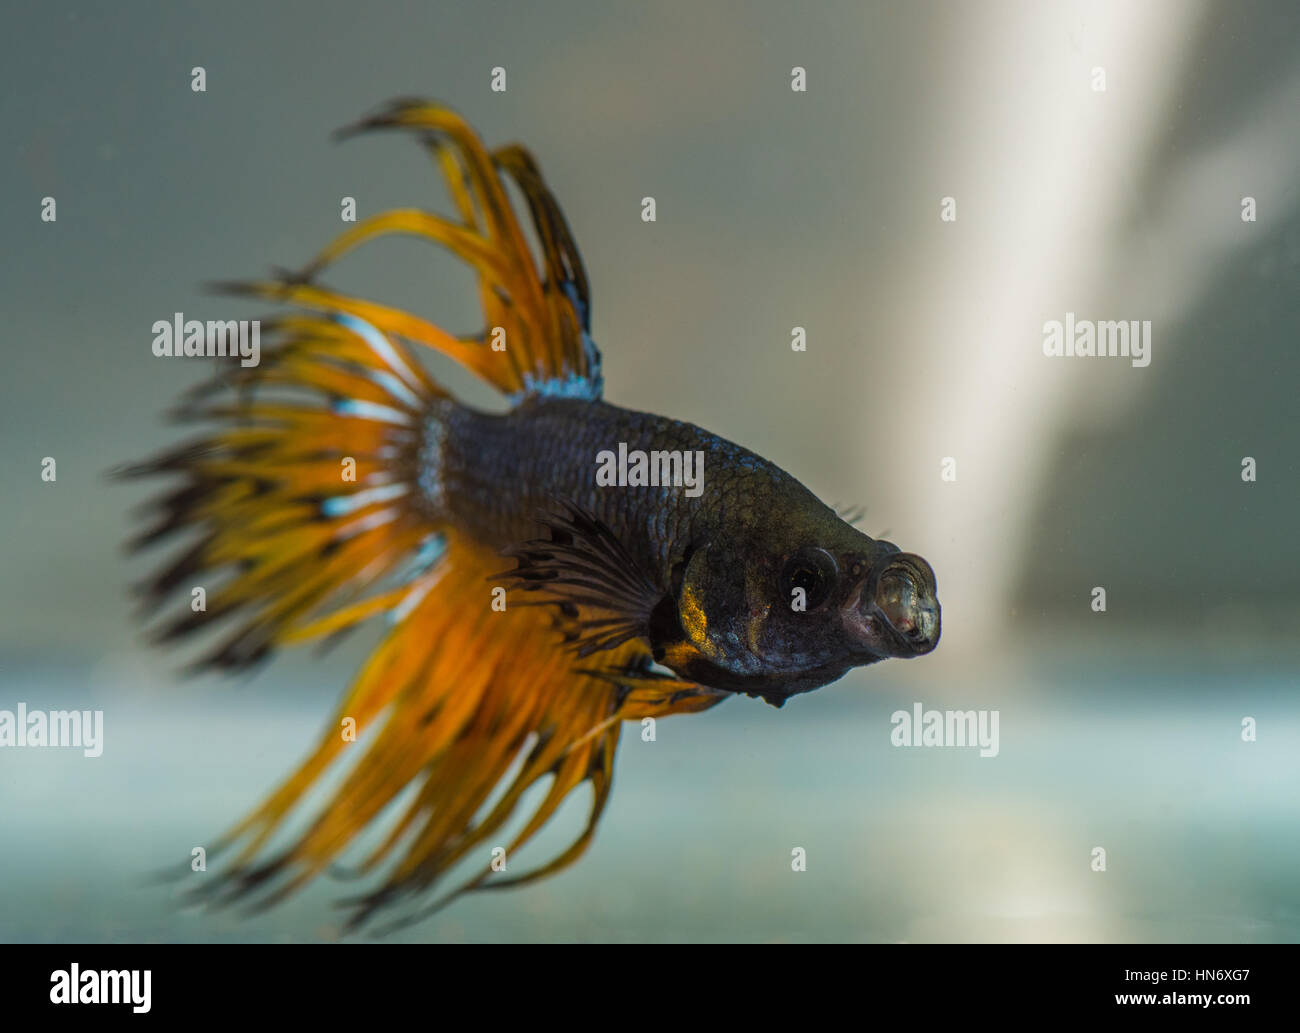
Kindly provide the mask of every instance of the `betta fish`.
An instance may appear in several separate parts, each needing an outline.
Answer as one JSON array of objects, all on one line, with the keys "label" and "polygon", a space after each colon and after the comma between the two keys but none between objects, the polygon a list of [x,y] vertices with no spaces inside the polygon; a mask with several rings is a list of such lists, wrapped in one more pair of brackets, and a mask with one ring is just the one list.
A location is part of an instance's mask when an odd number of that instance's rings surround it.
[{"label": "betta fish", "polygon": [[[775,464],[691,424],[610,405],[602,399],[601,356],[592,338],[588,277],[563,215],[530,153],[516,144],[489,151],[462,117],[434,103],[402,100],[342,131],[397,129],[415,133],[447,181],[454,217],[408,207],[377,214],[348,229],[300,271],[222,288],[284,305],[288,312],[264,323],[260,364],[234,365],[187,394],[175,415],[208,428],[198,439],[124,471],[127,476],[170,476],[173,488],[151,505],[157,519],[131,543],[139,547],[185,536],[179,552],[139,588],[153,608],[197,584],[210,585],[206,609],[165,619],[156,636],[165,641],[225,628],[199,666],[242,671],[290,644],[332,640],[375,617],[387,627],[301,766],[208,852],[234,855],[204,890],[212,902],[270,905],[331,867],[371,829],[356,871],[374,876],[377,887],[351,900],[353,926],[390,907],[415,920],[469,891],[523,885],[571,865],[587,848],[607,803],[622,722],[702,711],[738,694],[775,704],[833,682],[854,667],[933,651],[941,633],[934,572],[924,558],[863,534]],[[394,233],[433,242],[458,256],[476,272],[483,332],[458,336],[412,314],[325,286],[323,271],[351,250]],[[582,783],[591,784],[586,827],[563,852],[516,874],[492,862],[502,847],[511,860]],[[417,355],[423,345],[462,364],[506,397],[504,412],[479,411],[456,400],[434,380]],[[349,753],[353,762],[286,845],[270,850],[271,837]],[[502,833],[525,793],[539,782],[547,787],[517,833]],[[463,861],[474,873],[438,896],[442,878]],[[510,195],[515,189],[527,210],[531,241]]]}]

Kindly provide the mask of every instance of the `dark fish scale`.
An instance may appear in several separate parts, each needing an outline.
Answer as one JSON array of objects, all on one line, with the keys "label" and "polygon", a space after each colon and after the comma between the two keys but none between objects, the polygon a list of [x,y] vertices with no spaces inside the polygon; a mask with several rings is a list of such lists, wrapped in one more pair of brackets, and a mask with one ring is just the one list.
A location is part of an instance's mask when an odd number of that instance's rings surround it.
[{"label": "dark fish scale", "polygon": [[[797,495],[816,501],[798,482],[771,463],[749,451],[688,423],[586,400],[536,398],[502,415],[482,413],[442,401],[430,418],[440,421],[442,502],[454,523],[498,549],[538,536],[537,512],[556,512],[563,501],[573,503],[608,524],[631,551],[667,584],[671,569],[692,542],[707,539],[710,529],[720,527],[724,510],[733,516],[753,506],[744,519],[773,519],[774,513],[757,511],[760,501]],[[703,452],[703,493],[693,498],[677,487],[600,486],[596,484],[597,454],[605,450],[617,452],[621,441],[629,450]]]}]

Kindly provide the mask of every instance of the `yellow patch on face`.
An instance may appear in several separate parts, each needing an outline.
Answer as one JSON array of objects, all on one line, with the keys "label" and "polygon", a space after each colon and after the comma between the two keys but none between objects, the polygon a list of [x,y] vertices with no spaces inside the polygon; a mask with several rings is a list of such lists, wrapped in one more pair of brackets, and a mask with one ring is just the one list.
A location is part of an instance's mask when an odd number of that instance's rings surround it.
[{"label": "yellow patch on face", "polygon": [[770,604],[764,604],[761,613],[749,622],[748,646],[753,655],[759,655],[759,634],[765,622],[770,611]]},{"label": "yellow patch on face", "polygon": [[707,617],[698,597],[689,583],[682,591],[680,610],[680,618],[688,639],[704,652],[707,647]]}]

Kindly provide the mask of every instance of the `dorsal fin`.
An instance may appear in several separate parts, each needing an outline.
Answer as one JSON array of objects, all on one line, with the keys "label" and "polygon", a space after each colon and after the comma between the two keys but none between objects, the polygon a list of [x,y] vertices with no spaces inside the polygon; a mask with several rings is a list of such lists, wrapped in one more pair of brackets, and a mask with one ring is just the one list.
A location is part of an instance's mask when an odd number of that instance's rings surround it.
[{"label": "dorsal fin", "polygon": [[[585,270],[563,215],[530,153],[516,144],[491,153],[461,116],[442,106],[418,100],[401,100],[341,131],[342,137],[369,130],[395,128],[416,132],[438,162],[457,210],[458,221],[415,208],[388,210],[365,219],[340,235],[299,272],[268,281],[221,285],[228,291],[268,298],[313,309],[352,314],[389,334],[432,347],[461,363],[511,398],[540,394],[592,399],[601,397],[601,356],[590,336],[590,298]],[[445,246],[476,269],[485,324],[482,333],[460,338],[407,312],[346,296],[319,284],[317,278],[325,268],[359,245],[392,234],[416,236]],[[539,270],[506,190],[507,178],[514,181],[524,195],[541,249],[543,269]],[[490,342],[504,330],[504,351],[494,350]]]}]

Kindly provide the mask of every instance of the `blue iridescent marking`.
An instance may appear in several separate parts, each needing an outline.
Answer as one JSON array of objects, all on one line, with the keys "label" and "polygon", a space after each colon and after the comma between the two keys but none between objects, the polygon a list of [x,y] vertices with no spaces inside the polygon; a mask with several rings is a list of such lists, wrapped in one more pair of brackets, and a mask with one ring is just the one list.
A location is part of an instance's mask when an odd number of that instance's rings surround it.
[{"label": "blue iridescent marking", "polygon": [[526,372],[523,377],[524,385],[523,389],[508,396],[511,401],[516,403],[529,396],[538,396],[554,398],[568,398],[592,401],[599,400],[603,389],[603,379],[598,376],[595,380],[572,373],[560,377],[538,378]]},{"label": "blue iridescent marking", "polygon": [[407,414],[388,406],[364,400],[352,399],[339,399],[332,406],[332,411],[338,414],[353,416],[398,425],[410,425],[411,419]]},{"label": "blue iridescent marking", "polygon": [[394,499],[406,494],[409,488],[406,484],[398,483],[366,489],[355,493],[327,498],[321,502],[321,513],[329,518],[345,515],[365,506]]},{"label": "blue iridescent marking", "polygon": [[[403,574],[403,581],[411,583],[427,574],[443,556],[446,550],[446,539],[440,534],[434,533],[425,538]],[[399,624],[421,602],[436,583],[438,578],[430,577],[417,584],[403,598],[399,603],[388,612],[387,619],[390,625]]]},{"label": "blue iridescent marking", "polygon": [[420,381],[411,371],[387,337],[373,325],[348,313],[335,312],[330,315],[334,321],[350,330],[367,343],[378,356],[397,372],[408,385],[417,391],[421,389]]}]

